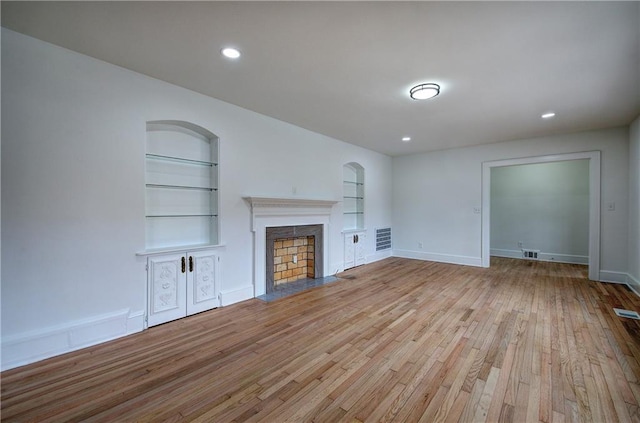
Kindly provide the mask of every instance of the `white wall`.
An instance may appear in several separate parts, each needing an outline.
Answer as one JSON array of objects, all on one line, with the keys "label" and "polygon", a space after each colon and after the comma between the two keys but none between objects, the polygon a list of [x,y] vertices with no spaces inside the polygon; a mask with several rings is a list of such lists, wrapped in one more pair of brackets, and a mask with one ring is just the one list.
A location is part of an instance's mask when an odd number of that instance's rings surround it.
[{"label": "white wall", "polygon": [[[8,368],[142,329],[146,290],[145,258],[135,254],[145,248],[144,219],[144,147],[147,120],[185,120],[201,126],[220,136],[220,213],[221,217],[222,293],[231,302],[246,298],[252,283],[252,233],[250,229],[250,210],[242,196],[292,197],[294,187],[299,198],[342,199],[342,167],[347,162],[359,162],[365,169],[367,180],[366,192],[367,252],[375,260],[373,229],[391,224],[391,159],[386,156],[335,140],[291,125],[4,29],[2,29],[2,246],[2,368]],[[331,268],[342,268],[342,207],[339,203],[332,212],[329,244]]]},{"label": "white wall", "polygon": [[637,292],[640,293],[640,115],[632,124],[630,130],[629,169],[629,223],[628,272],[632,283]]},{"label": "white wall", "polygon": [[589,217],[589,160],[572,160],[566,161],[513,166],[495,167],[491,169],[491,238],[491,255],[522,258],[522,254],[519,242],[523,248],[539,250],[541,259],[584,264],[588,263]]},{"label": "white wall", "polygon": [[601,150],[602,203],[616,202],[616,211],[601,211],[601,276],[607,279],[626,278],[627,265],[628,181],[628,127],[593,131],[521,140],[393,158],[393,201],[394,255],[437,260],[481,266],[481,214],[473,212],[481,207],[482,181],[482,162],[515,158]]}]

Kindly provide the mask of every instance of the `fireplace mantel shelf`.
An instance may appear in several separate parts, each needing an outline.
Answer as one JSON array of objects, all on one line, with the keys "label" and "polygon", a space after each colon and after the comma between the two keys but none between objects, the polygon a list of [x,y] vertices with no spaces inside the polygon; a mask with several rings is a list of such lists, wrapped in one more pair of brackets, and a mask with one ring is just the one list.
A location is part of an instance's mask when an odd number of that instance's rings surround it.
[{"label": "fireplace mantel shelf", "polygon": [[272,207],[287,208],[312,207],[331,207],[339,201],[333,200],[305,199],[306,198],[286,198],[258,197],[250,196],[248,197],[242,197],[254,208],[268,208]]}]

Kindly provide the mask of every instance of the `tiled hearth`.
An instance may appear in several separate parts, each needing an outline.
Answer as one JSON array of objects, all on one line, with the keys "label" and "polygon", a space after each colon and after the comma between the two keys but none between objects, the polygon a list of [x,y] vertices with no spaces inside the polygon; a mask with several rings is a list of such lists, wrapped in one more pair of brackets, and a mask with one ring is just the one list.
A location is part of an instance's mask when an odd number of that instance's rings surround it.
[{"label": "tiled hearth", "polygon": [[295,294],[309,289],[327,284],[338,280],[338,278],[334,276],[326,276],[326,277],[311,279],[302,279],[295,282],[287,283],[280,289],[275,290],[268,294],[257,296],[257,298],[267,302],[269,302]]}]

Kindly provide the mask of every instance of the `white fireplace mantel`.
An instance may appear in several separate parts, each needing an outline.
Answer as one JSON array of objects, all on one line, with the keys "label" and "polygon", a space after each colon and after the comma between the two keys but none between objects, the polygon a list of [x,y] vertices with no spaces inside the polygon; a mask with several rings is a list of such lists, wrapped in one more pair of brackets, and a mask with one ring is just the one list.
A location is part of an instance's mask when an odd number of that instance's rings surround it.
[{"label": "white fireplace mantel", "polygon": [[251,206],[252,230],[254,234],[254,293],[256,297],[265,293],[266,287],[265,269],[266,265],[266,227],[272,227],[321,224],[323,228],[323,242],[324,246],[323,257],[324,267],[323,271],[324,275],[328,275],[329,252],[330,246],[329,229],[332,207],[339,201],[314,199],[292,198],[244,197],[245,201]]},{"label": "white fireplace mantel", "polygon": [[339,201],[333,200],[305,199],[303,198],[283,198],[261,197],[242,197],[251,205],[252,219],[252,231],[256,231],[256,218],[272,216],[296,216],[331,215],[332,207]]}]

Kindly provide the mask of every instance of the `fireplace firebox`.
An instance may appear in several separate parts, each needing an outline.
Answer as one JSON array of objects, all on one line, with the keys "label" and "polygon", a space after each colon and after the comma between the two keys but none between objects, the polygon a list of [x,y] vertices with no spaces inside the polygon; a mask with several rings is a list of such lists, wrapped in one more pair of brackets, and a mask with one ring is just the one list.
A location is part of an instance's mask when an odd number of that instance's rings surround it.
[{"label": "fireplace firebox", "polygon": [[307,225],[272,227],[266,227],[266,246],[265,277],[267,294],[282,288],[288,283],[307,278],[311,279],[323,277],[323,224]]}]

